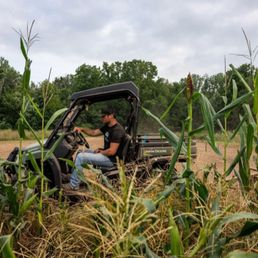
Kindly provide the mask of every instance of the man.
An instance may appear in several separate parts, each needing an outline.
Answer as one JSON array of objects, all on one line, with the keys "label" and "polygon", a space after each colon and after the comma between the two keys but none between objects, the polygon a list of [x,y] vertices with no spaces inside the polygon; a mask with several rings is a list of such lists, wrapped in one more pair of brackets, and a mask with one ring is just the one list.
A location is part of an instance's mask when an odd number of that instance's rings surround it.
[{"label": "man", "polygon": [[116,161],[116,157],[122,158],[122,142],[125,136],[125,131],[123,127],[117,121],[115,112],[112,108],[108,108],[101,111],[101,119],[104,126],[99,129],[94,129],[75,127],[74,130],[84,133],[90,136],[97,136],[104,135],[104,148],[99,148],[95,150],[88,150],[84,152],[79,153],[76,157],[75,161],[75,165],[77,169],[74,169],[71,175],[70,179],[70,183],[62,185],[65,190],[78,190],[79,188],[80,180],[78,176],[78,170],[81,171],[83,170],[83,165],[86,164],[95,165],[96,167],[109,168],[113,167]]}]

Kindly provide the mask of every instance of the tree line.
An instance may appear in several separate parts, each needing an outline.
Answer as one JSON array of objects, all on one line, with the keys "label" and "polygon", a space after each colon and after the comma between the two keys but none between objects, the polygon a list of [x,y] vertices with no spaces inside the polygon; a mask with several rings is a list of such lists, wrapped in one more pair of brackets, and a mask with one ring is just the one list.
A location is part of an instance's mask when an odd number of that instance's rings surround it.
[{"label": "tree line", "polygon": [[[186,78],[183,78],[177,82],[169,82],[169,80],[159,77],[157,66],[151,62],[140,60],[134,60],[130,61],[109,63],[105,62],[100,66],[84,64],[80,65],[73,74],[58,77],[50,82],[46,80],[38,84],[32,83],[30,90],[32,96],[40,109],[43,103],[42,92],[46,86],[53,93],[47,107],[46,114],[46,121],[57,110],[69,105],[71,95],[75,92],[95,87],[126,81],[133,81],[139,88],[140,93],[141,105],[159,117],[163,113],[182,89],[184,89],[186,82]],[[22,100],[21,85],[21,74],[12,67],[4,57],[0,57],[0,129],[16,129]],[[225,73],[220,73],[213,75],[204,75],[192,74],[195,91],[200,91],[207,96],[215,110],[220,110],[225,104],[225,95],[228,99],[232,99],[232,90],[234,82],[238,87],[238,97],[244,92],[243,82],[230,70]],[[182,120],[186,119],[187,109],[185,94],[179,95],[173,107],[164,122],[173,130],[177,131],[181,129]],[[143,131],[147,131],[156,130],[152,120],[151,121],[141,113],[139,128]],[[243,64],[237,68],[244,78],[251,83],[252,73],[254,69],[250,64]],[[35,129],[40,128],[40,118],[36,116],[32,108],[29,108],[26,115],[31,124]],[[198,127],[202,122],[200,112],[200,108],[197,103],[193,108],[194,120],[194,127]],[[100,122],[96,112],[92,112],[87,119],[87,123],[94,126]],[[236,112],[230,117],[228,127],[233,129],[238,123],[239,114]],[[124,103],[116,103],[121,117],[126,114]]]}]

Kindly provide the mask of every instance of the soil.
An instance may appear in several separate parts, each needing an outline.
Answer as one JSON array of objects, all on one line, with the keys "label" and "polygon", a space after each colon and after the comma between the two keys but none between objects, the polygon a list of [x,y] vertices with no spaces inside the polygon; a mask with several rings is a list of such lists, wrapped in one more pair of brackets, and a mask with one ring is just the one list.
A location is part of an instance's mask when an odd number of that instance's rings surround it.
[{"label": "soil", "polygon": [[[202,141],[197,141],[197,158],[193,160],[193,167],[194,171],[199,172],[203,171],[203,169],[209,166],[216,166],[217,171],[223,171],[223,158],[214,153],[211,148],[208,144]],[[19,141],[0,141],[0,159],[6,159],[15,146],[19,146]],[[237,144],[233,143],[228,147],[227,158],[228,166],[232,162],[237,152],[238,148]],[[102,146],[103,141],[102,137],[88,137],[87,139],[92,149]],[[27,140],[22,143],[23,147],[30,145],[36,141]],[[222,152],[223,147],[222,143],[218,144],[218,146]]]}]

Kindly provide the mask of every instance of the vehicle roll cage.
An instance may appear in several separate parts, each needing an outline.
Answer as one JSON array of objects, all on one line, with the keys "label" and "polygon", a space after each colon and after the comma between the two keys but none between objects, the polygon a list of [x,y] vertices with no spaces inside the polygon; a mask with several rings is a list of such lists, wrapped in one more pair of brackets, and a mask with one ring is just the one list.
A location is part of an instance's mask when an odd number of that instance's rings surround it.
[{"label": "vehicle roll cage", "polygon": [[[81,91],[72,94],[71,99],[71,103],[69,107],[57,124],[45,144],[45,147],[48,148],[52,145],[52,140],[56,138],[58,133],[59,129],[64,127],[64,123],[67,119],[69,115],[74,110],[77,105],[79,107],[73,112],[77,112],[72,116],[72,120],[76,120],[75,119],[83,109],[85,105],[91,105],[95,103],[110,100],[120,99],[124,99],[130,103],[131,109],[127,119],[126,128],[126,132],[131,136],[132,140],[132,144],[135,145],[136,141],[138,121],[138,117],[140,105],[139,90],[137,86],[133,82],[129,81],[129,82],[118,83],[105,86],[102,86]],[[71,130],[72,122],[72,121],[66,130]]]}]

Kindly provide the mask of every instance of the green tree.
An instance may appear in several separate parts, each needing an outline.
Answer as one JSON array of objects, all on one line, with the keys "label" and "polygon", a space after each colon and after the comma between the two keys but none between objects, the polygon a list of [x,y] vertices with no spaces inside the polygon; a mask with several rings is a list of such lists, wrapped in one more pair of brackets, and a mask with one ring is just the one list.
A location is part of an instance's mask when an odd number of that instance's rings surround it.
[{"label": "green tree", "polygon": [[61,105],[65,107],[69,104],[71,95],[73,94],[75,90],[74,81],[74,75],[67,75],[65,76],[57,77],[53,82],[53,83],[55,87],[54,94],[53,98],[55,99],[59,99],[59,101],[63,104]]},{"label": "green tree", "polygon": [[21,97],[20,90],[21,76],[14,68],[10,66],[8,61],[2,57],[0,57],[0,129],[15,128],[15,124],[18,118],[19,109],[20,111]]},{"label": "green tree", "polygon": [[103,85],[101,70],[100,67],[83,64],[76,69],[76,72],[73,78],[73,87],[74,91],[80,91],[85,90],[91,88],[97,87]]}]

